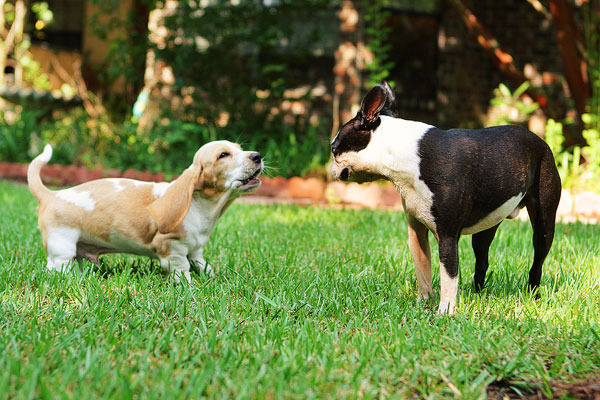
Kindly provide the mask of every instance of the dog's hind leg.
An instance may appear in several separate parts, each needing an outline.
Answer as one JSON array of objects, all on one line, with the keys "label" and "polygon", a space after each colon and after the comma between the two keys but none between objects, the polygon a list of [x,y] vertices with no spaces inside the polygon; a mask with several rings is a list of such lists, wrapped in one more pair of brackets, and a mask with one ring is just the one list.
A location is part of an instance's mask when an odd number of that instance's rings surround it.
[{"label": "dog's hind leg", "polygon": [[483,231],[476,233],[472,235],[472,247],[476,258],[474,279],[475,291],[479,292],[484,287],[486,273],[489,266],[488,254],[489,256],[489,248],[494,238],[499,225],[500,224]]},{"label": "dog's hind leg", "polygon": [[406,214],[408,223],[408,241],[410,253],[415,266],[419,291],[419,298],[426,300],[431,296],[432,289],[431,255],[428,234],[428,229],[416,219],[408,214]]},{"label": "dog's hind leg", "polygon": [[195,251],[191,252],[188,257],[188,258],[192,265],[199,269],[201,273],[202,272],[206,273],[210,277],[214,277],[214,273],[213,269],[203,257],[203,250],[204,249],[200,248]]},{"label": "dog's hind leg", "polygon": [[526,195],[526,204],[533,230],[534,259],[529,274],[529,288],[533,290],[539,286],[541,278],[542,269],[542,265],[551,247],[554,238],[556,211],[560,200],[561,190],[561,185],[560,178],[553,159],[552,153],[548,150],[544,155],[534,183]]},{"label": "dog's hind leg", "polygon": [[47,243],[46,244],[48,255],[47,269],[52,270],[56,270],[62,272],[67,272],[70,268],[76,255],[76,248],[79,237],[79,231],[72,228],[62,227],[48,231]]}]

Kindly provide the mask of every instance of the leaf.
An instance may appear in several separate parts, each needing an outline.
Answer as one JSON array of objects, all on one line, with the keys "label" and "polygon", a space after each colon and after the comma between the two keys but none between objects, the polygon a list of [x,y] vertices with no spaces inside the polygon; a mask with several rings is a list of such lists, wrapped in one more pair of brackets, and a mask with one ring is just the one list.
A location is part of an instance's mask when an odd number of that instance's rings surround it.
[{"label": "leaf", "polygon": [[529,81],[525,81],[513,92],[513,96],[514,98],[518,98],[522,95],[529,89],[530,85]]},{"label": "leaf", "polygon": [[502,95],[506,97],[512,97],[509,89],[505,84],[501,83],[500,84],[498,87]]},{"label": "leaf", "polygon": [[531,114],[531,113],[539,108],[539,104],[536,102],[535,102],[523,108],[522,112],[525,114]]}]

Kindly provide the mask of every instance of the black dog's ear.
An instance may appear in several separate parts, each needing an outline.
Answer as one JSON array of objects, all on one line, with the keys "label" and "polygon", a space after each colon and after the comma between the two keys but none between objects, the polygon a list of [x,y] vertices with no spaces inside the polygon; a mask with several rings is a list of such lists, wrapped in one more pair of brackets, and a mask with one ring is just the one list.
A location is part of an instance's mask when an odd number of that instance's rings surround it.
[{"label": "black dog's ear", "polygon": [[367,128],[371,127],[378,119],[381,111],[385,106],[388,95],[386,88],[382,85],[378,84],[371,89],[363,99],[360,108],[361,119],[360,122],[361,126]]},{"label": "black dog's ear", "polygon": [[387,81],[382,81],[381,85],[383,86],[386,91],[387,97],[386,103],[385,104],[384,109],[388,110],[391,112],[392,116],[397,117],[397,110],[395,96],[393,90]]}]

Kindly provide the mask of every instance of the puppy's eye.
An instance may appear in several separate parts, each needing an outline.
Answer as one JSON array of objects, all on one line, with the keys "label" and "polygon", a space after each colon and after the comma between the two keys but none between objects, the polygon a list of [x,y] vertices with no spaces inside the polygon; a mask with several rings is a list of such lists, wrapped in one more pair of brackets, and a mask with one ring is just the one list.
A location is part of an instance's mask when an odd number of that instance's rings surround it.
[{"label": "puppy's eye", "polygon": [[220,159],[230,156],[231,154],[227,152],[222,152],[218,157],[218,159]]}]

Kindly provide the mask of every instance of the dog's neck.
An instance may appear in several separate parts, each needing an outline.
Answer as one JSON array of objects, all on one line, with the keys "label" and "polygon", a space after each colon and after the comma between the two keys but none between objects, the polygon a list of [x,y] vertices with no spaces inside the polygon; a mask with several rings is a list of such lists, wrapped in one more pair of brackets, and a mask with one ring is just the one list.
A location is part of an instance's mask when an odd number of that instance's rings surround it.
[{"label": "dog's neck", "polygon": [[209,213],[212,218],[217,219],[222,215],[235,199],[240,198],[240,193],[232,189],[230,189],[223,192],[218,196],[210,197],[203,196],[202,192],[194,192],[192,199],[193,202]]},{"label": "dog's neck", "polygon": [[398,187],[412,185],[414,180],[418,179],[420,159],[419,154],[419,141],[432,126],[424,123],[385,116],[381,116],[381,123],[372,133],[371,143],[363,152],[364,159],[370,164],[372,171],[385,177]]}]

